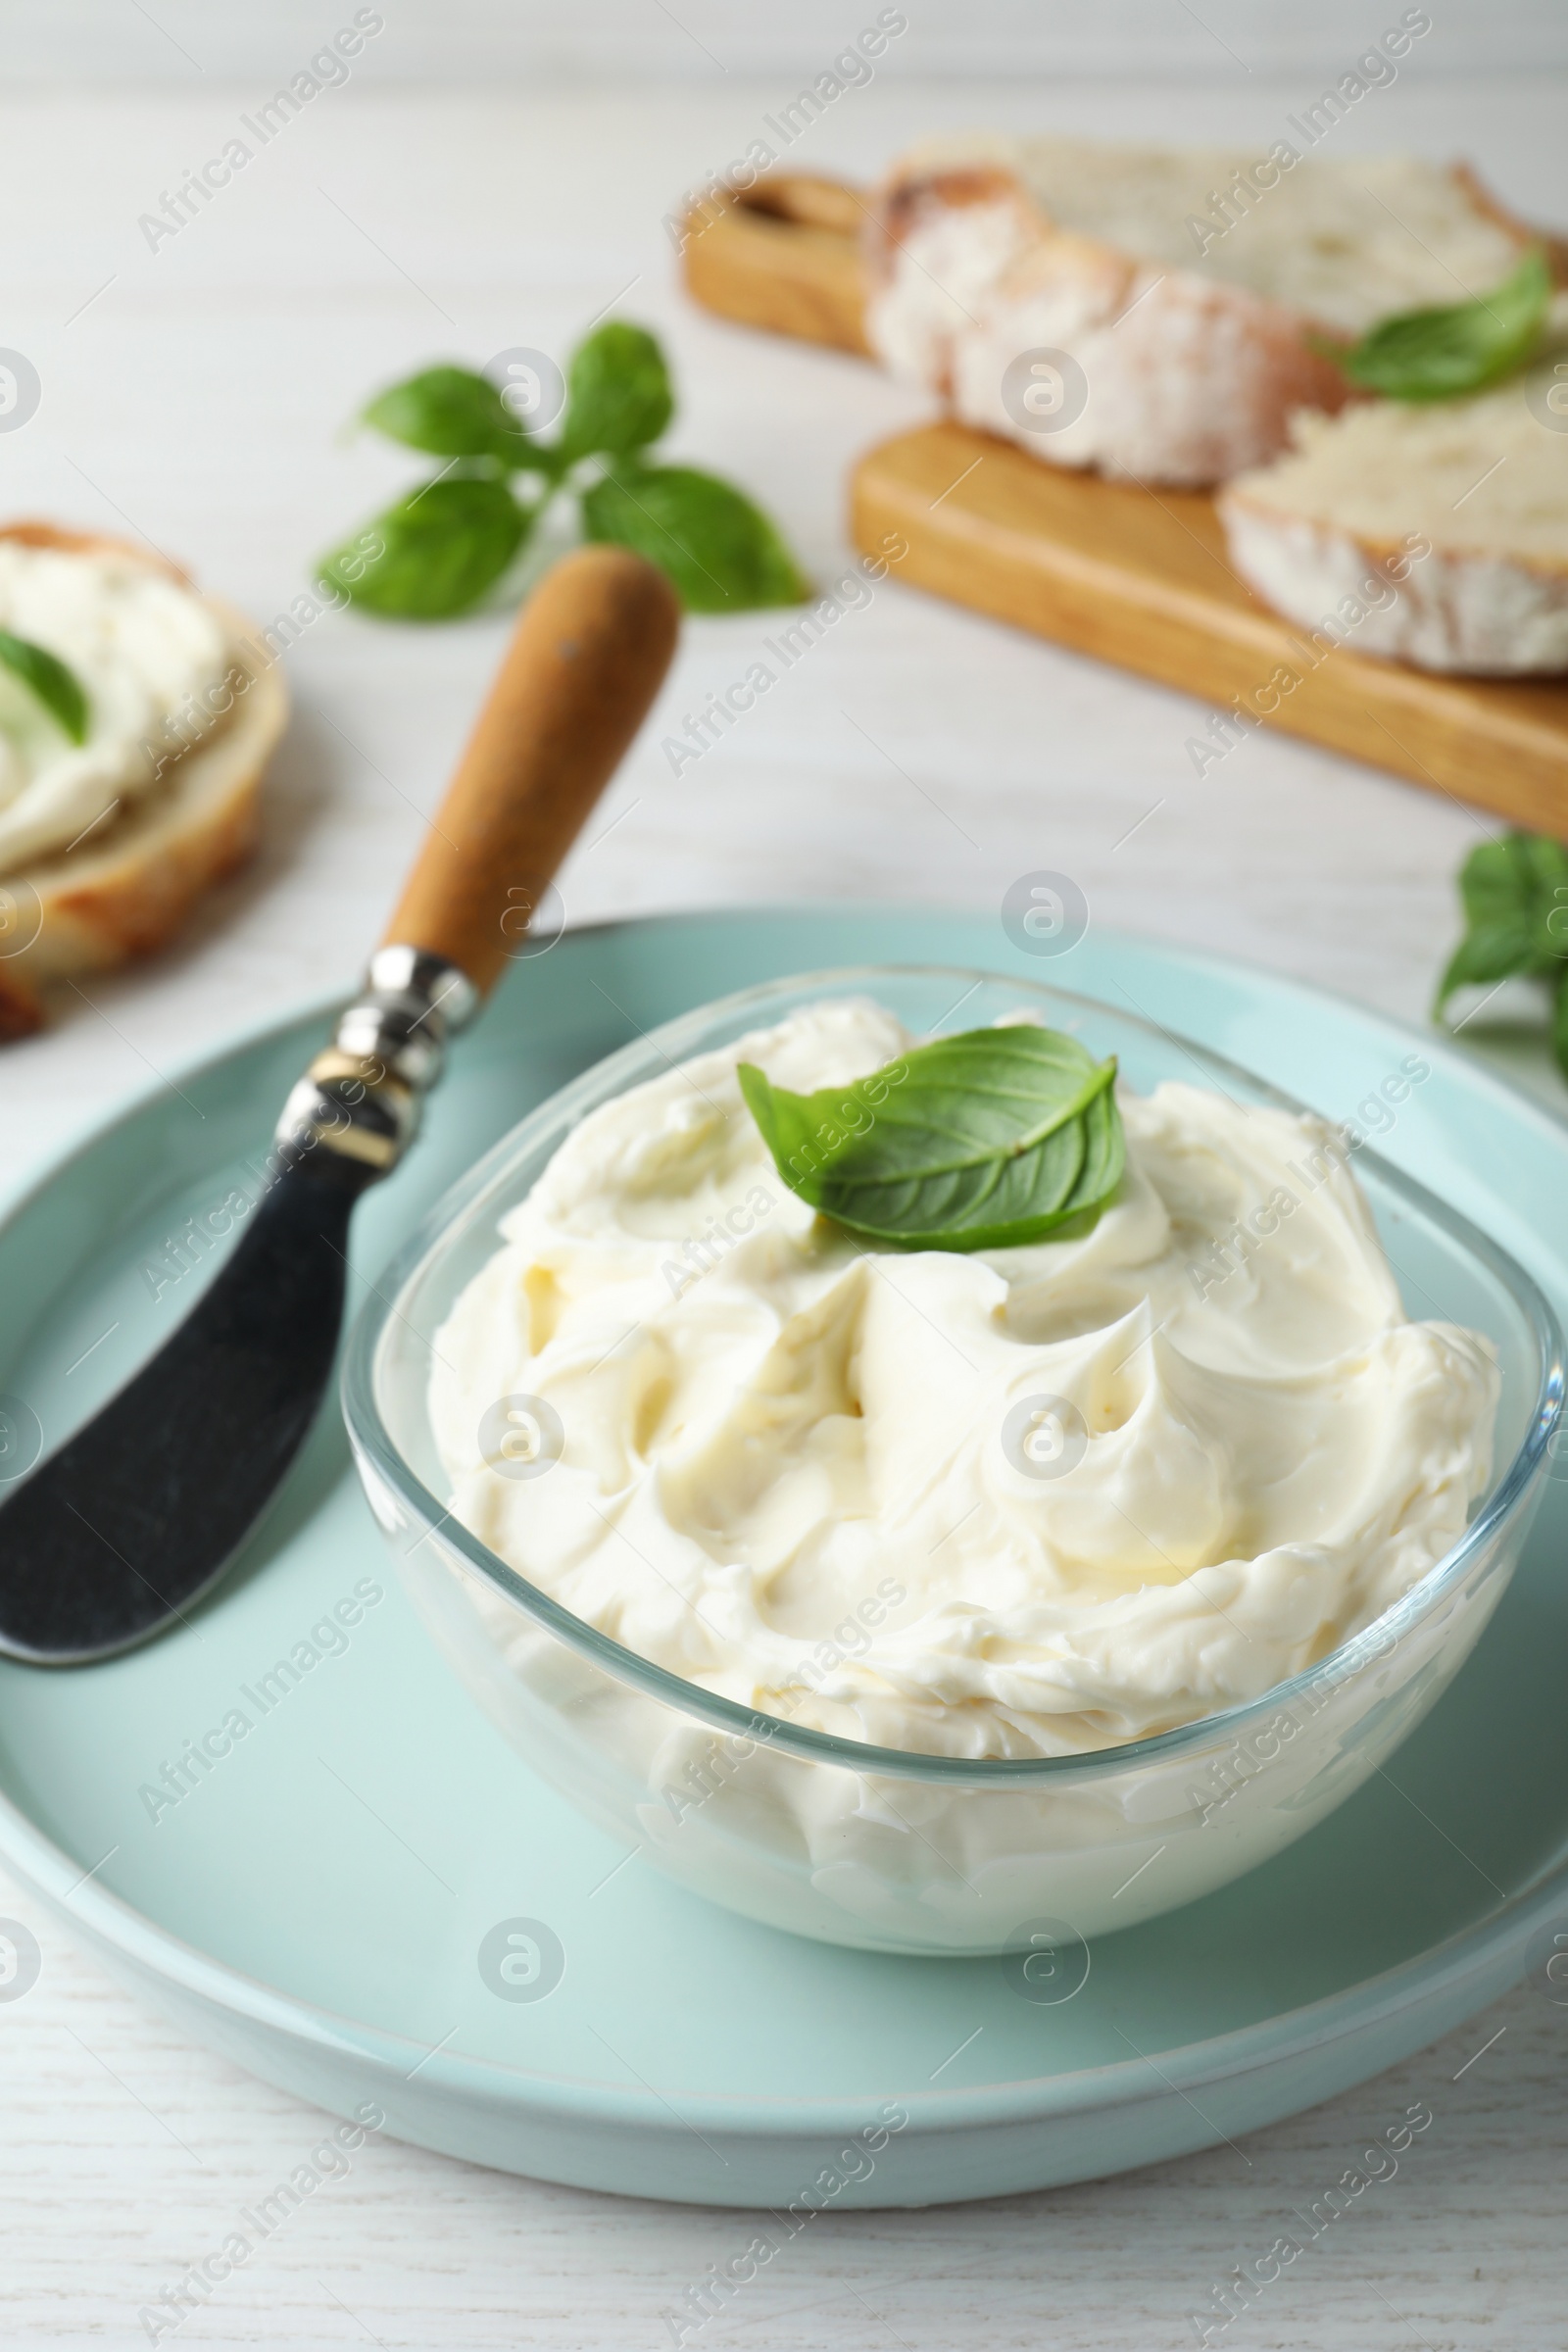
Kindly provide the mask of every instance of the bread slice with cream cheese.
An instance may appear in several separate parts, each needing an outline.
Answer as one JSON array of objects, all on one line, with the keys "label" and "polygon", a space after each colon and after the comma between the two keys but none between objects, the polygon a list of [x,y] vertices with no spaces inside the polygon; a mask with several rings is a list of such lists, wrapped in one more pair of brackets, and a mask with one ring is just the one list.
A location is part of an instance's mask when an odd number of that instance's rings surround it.
[{"label": "bread slice with cream cheese", "polygon": [[969,139],[933,142],[905,157],[884,182],[874,205],[867,335],[892,371],[939,391],[962,421],[1004,435],[1050,463],[1197,488],[1258,466],[1284,450],[1295,410],[1338,411],[1351,395],[1342,372],[1313,344],[1322,337],[1348,342],[1387,315],[1487,292],[1506,275],[1532,237],[1468,173],[1410,158],[1312,157],[1281,139],[1268,153],[1120,148],[1074,140]]},{"label": "bread slice with cream cheese", "polygon": [[[220,626],[228,660],[229,706],[217,723],[183,749],[176,734],[161,752],[151,787],[68,848],[51,848],[0,871],[0,1040],[24,1035],[43,1024],[47,986],[162,949],[181,924],[200,894],[243,861],[257,839],[259,793],[265,767],[287,720],[288,700],[280,669],[250,623],[221,602],[202,600]],[[107,551],[190,585],[158,558],[125,543],[29,521],[0,529],[0,539],[66,552]]]}]

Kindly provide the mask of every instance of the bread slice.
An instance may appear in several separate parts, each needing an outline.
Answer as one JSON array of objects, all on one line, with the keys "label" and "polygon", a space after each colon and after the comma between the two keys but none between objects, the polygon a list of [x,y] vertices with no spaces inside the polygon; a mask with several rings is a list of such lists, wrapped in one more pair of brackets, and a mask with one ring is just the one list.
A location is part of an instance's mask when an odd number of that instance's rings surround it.
[{"label": "bread slice", "polygon": [[1545,352],[1529,370],[1470,399],[1420,405],[1390,401],[1359,404],[1334,418],[1307,415],[1295,420],[1295,449],[1268,467],[1240,476],[1220,493],[1219,506],[1234,567],[1281,613],[1313,629],[1341,630],[1357,651],[1398,659],[1427,669],[1511,676],[1568,671],[1568,306],[1558,299]]},{"label": "bread slice", "polygon": [[[1313,338],[1352,339],[1388,314],[1484,292],[1505,276],[1531,236],[1469,174],[1413,159],[1299,158],[1288,165],[1253,154],[1107,147],[1067,140],[966,140],[919,148],[896,167],[875,199],[867,329],[874,350],[897,374],[936,389],[963,421],[1004,435],[1048,462],[1198,488],[1266,462],[1287,446],[1289,416],[1300,407],[1336,412],[1350,396],[1341,371],[1311,347]],[[1066,353],[1068,383],[1046,377],[1038,410],[1021,402],[1020,354]]]},{"label": "bread slice", "polygon": [[[288,701],[280,667],[269,659],[251,623],[215,598],[207,601],[223,629],[231,664],[248,682],[215,731],[171,761],[158,781],[127,809],[90,832],[77,846],[0,876],[0,1039],[17,1038],[42,1026],[47,985],[153,953],[174,934],[200,893],[243,861],[257,842],[259,790],[266,763],[287,720]],[[0,536],[36,546],[92,552],[111,548],[187,582],[172,566],[127,543],[28,521],[0,529]]]}]

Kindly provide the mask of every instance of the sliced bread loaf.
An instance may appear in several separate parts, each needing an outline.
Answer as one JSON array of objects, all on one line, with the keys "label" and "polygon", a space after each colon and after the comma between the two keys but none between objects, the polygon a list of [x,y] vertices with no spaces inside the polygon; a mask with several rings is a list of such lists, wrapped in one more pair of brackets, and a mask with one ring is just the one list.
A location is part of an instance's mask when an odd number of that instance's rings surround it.
[{"label": "sliced bread loaf", "polygon": [[1349,397],[1344,377],[1311,347],[1314,336],[1353,338],[1388,314],[1485,292],[1506,274],[1530,237],[1468,174],[1413,159],[1313,158],[1280,140],[1267,156],[1130,149],[1064,140],[967,140],[921,147],[893,170],[874,205],[868,336],[893,371],[940,392],[962,420],[1007,436],[1051,463],[1198,487],[1264,463],[1287,445],[1289,416],[1299,407],[1334,412]]},{"label": "sliced bread loaf", "polygon": [[[1356,650],[1404,660],[1426,669],[1500,675],[1551,674],[1568,669],[1568,307],[1559,300],[1546,352],[1529,370],[1470,399],[1420,405],[1390,401],[1357,404],[1336,417],[1304,415],[1296,419],[1292,453],[1228,484],[1218,498],[1232,563],[1274,609],[1313,629],[1338,618]],[[1387,583],[1389,596],[1367,599],[1368,580]]]}]

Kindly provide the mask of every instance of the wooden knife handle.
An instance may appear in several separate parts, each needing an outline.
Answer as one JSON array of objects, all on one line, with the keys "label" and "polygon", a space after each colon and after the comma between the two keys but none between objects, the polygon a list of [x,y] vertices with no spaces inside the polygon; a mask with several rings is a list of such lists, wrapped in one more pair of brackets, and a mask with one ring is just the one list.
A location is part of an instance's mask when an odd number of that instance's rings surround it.
[{"label": "wooden knife handle", "polygon": [[515,949],[524,924],[643,721],[668,667],[678,633],[679,604],[665,573],[625,549],[590,545],[567,556],[542,580],[525,607],[483,710],[383,938],[386,944],[414,945],[458,966],[481,992],[487,992]]}]

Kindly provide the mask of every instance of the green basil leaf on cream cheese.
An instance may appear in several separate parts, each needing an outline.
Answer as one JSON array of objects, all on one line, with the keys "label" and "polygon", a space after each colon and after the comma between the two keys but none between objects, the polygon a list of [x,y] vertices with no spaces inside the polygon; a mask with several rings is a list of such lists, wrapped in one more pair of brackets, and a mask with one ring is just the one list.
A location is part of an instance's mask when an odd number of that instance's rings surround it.
[{"label": "green basil leaf on cream cheese", "polygon": [[865,1079],[803,1096],[775,1086],[752,1063],[739,1065],[740,1088],[784,1182],[811,1206],[854,1231],[903,1249],[965,1251],[1030,1243],[1108,1201],[1123,1173],[1126,1143],[1113,1093],[1115,1059],[1100,1062],[1066,1034],[1023,1023],[972,1031],[915,1049]]},{"label": "green basil leaf on cream cheese", "polygon": [[1444,401],[1476,391],[1512,372],[1528,359],[1541,336],[1553,289],[1550,270],[1544,251],[1533,247],[1506,279],[1488,296],[1455,305],[1397,314],[1382,320],[1348,350],[1332,354],[1350,380],[1364,389],[1406,402]]},{"label": "green basil leaf on cream cheese", "polygon": [[90,717],[87,696],[76,677],[64,662],[43,647],[0,629],[0,662],[30,690],[33,698],[47,710],[73,743],[80,747],[86,740]]}]

